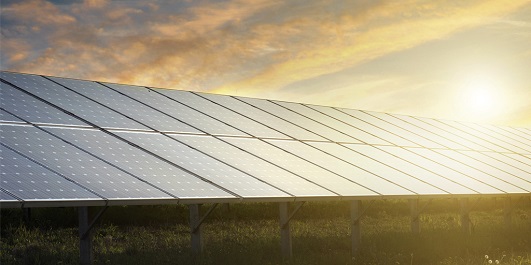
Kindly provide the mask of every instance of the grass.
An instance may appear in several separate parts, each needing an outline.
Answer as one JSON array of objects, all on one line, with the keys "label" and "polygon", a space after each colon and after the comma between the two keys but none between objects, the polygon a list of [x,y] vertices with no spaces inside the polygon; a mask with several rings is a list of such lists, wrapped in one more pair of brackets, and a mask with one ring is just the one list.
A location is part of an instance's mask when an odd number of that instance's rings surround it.
[{"label": "grass", "polygon": [[[245,204],[232,204],[230,210],[216,209],[204,224],[204,254],[198,259],[191,255],[187,208],[183,206],[143,206],[113,207],[109,208],[93,231],[94,264],[334,264],[489,264],[489,259],[494,265],[497,259],[500,264],[531,264],[531,204],[528,198],[516,206],[513,217],[513,226],[507,229],[503,223],[502,201],[487,199],[479,200],[471,214],[473,233],[468,237],[461,233],[456,201],[450,200],[436,200],[427,206],[421,217],[421,235],[411,234],[408,202],[400,200],[374,201],[362,220],[362,245],[360,255],[353,259],[351,254],[349,202],[315,202],[305,204],[290,223],[293,241],[293,259],[283,260],[280,253],[280,239],[278,221],[278,205],[273,203]],[[0,264],[77,264],[79,252],[78,246],[77,215],[74,208],[57,208],[53,209],[33,209],[31,224],[24,223],[21,209],[1,210],[1,245]]]}]

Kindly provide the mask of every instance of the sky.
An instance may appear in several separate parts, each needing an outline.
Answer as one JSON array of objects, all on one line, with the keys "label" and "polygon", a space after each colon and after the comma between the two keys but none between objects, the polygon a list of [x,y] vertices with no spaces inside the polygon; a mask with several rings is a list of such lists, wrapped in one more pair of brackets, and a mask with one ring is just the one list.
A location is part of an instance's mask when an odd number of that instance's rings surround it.
[{"label": "sky", "polygon": [[412,0],[392,1],[378,0],[364,1],[304,0],[276,1],[272,0],[182,1],[158,0],[154,1],[98,0],[73,1],[61,0],[2,0],[0,8],[0,70],[157,87],[253,97],[427,117],[523,127],[531,127],[531,0],[423,1]]}]

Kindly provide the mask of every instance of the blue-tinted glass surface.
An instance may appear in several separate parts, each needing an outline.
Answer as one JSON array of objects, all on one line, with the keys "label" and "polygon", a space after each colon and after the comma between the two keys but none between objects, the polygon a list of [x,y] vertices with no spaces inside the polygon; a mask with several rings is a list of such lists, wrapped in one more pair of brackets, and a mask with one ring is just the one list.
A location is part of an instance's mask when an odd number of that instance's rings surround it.
[{"label": "blue-tinted glass surface", "polygon": [[1,108],[0,111],[0,121],[9,122],[24,122],[24,121],[3,110]]},{"label": "blue-tinted glass surface", "polygon": [[58,128],[44,128],[60,138],[64,139],[85,150],[128,172],[157,187],[179,198],[191,198],[195,197],[204,198],[235,197],[228,193],[160,159],[113,136],[98,130],[86,130]]},{"label": "blue-tinted glass surface", "polygon": [[292,197],[274,187],[235,169],[181,143],[176,140],[161,134],[149,133],[115,132],[118,135],[192,172],[228,190],[245,198],[262,197]]},{"label": "blue-tinted glass surface", "polygon": [[0,146],[0,183],[2,188],[24,200],[54,200],[77,199],[101,199],[99,197],[80,186],[72,182],[42,166],[5,147]]},{"label": "blue-tinted glass surface", "polygon": [[62,86],[40,76],[34,75],[19,74],[2,72],[0,77],[12,83],[18,87],[24,90],[58,106],[61,108],[70,112],[77,116],[89,121],[101,127],[110,128],[122,128],[148,130],[148,128],[110,109],[80,95],[67,89]]},{"label": "blue-tinted glass surface", "polygon": [[159,131],[178,132],[200,133],[200,131],[168,115],[166,115],[143,104],[95,82],[89,81],[70,79],[58,78],[52,77],[51,79],[73,90],[102,104],[151,128]]},{"label": "blue-tinted glass surface", "polygon": [[[0,201],[5,202],[14,202],[19,201],[16,198],[5,192],[1,190],[0,191]],[[0,205],[1,207],[1,203]]]},{"label": "blue-tinted glass surface", "polygon": [[272,145],[258,139],[235,138],[223,137],[224,140],[255,155],[260,157],[293,173],[303,177],[308,180],[336,193],[343,196],[378,196],[379,194],[342,177],[317,166]]},{"label": "blue-tinted glass surface", "polygon": [[[161,90],[155,90],[177,101],[201,112],[220,121],[221,121],[246,133],[258,137],[262,137],[285,138],[286,136],[278,132],[259,123],[228,109],[229,106],[225,105],[221,106],[210,101],[204,98],[208,94],[200,94],[200,96],[194,93],[184,91],[160,89]],[[219,95],[210,95],[214,98],[223,97]]]},{"label": "blue-tinted glass surface", "polygon": [[[413,195],[415,193],[385,179],[376,174],[367,171],[358,166],[358,163],[350,164],[337,158],[347,158],[342,156],[333,156],[328,154],[339,155],[343,155],[343,150],[350,151],[344,147],[335,143],[326,142],[308,143],[311,145],[296,141],[266,140],[278,147],[315,164],[323,167],[354,182],[383,195]],[[320,147],[321,150],[317,149],[311,146]],[[321,149],[329,153],[329,154],[324,153]]]},{"label": "blue-tinted glass surface", "polygon": [[94,192],[108,199],[124,199],[173,198],[164,193],[136,178],[119,170],[112,166],[84,152],[60,139],[32,126],[20,125],[0,125],[1,131],[0,138],[3,143],[11,148],[51,169]]},{"label": "blue-tinted glass surface", "polygon": [[270,183],[279,188],[296,196],[336,196],[333,193],[321,187],[264,160],[258,157],[252,155],[223,141],[210,136],[180,135],[171,135],[172,137],[204,152],[247,173],[256,177],[267,183]]},{"label": "blue-tinted glass surface", "polygon": [[2,108],[22,118],[29,122],[35,123],[52,124],[74,125],[79,126],[88,126],[87,124],[72,116],[54,107],[7,84],[0,82],[0,103]]},{"label": "blue-tinted glass surface", "polygon": [[151,90],[145,87],[111,84],[106,83],[106,85],[117,91],[144,103],[154,108],[184,122],[209,134],[226,135],[235,135],[246,136],[247,134],[220,121],[206,115],[179,102],[171,99],[159,93],[154,92],[153,90],[159,91],[162,89],[155,89]]},{"label": "blue-tinted glass surface", "polygon": [[[305,107],[296,103],[283,103],[284,107],[272,102],[268,100],[260,99],[238,97],[238,99],[254,106],[264,111],[272,114],[278,117],[325,138],[332,141],[337,142],[360,143],[360,141],[346,134],[325,125],[324,125],[318,121],[313,120],[305,116],[301,115],[301,113],[295,112],[295,108],[300,111],[301,106],[303,110]],[[288,105],[291,109],[287,109]]]},{"label": "blue-tinted glass surface", "polygon": [[275,138],[290,138],[312,140],[325,140],[325,139],[307,130],[263,111],[259,109],[234,98],[229,96],[224,96],[208,94],[200,94],[200,95],[243,115],[280,132]]}]

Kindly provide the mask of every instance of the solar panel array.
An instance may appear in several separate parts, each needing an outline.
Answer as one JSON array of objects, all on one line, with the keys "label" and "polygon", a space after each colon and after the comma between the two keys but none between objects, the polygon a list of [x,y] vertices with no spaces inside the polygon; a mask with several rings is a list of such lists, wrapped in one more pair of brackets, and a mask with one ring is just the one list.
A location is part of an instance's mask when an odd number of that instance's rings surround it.
[{"label": "solar panel array", "polygon": [[1,155],[0,202],[3,207],[37,207],[253,201],[286,201],[358,199],[472,196],[499,196],[531,194],[531,129],[459,122],[269,100],[115,84],[6,72],[1,72],[1,98],[0,121]]}]

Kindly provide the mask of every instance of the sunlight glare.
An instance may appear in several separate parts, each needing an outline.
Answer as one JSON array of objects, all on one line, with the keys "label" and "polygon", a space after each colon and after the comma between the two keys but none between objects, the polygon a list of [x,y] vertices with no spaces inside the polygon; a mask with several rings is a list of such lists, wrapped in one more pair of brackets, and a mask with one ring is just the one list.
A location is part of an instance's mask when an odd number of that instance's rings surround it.
[{"label": "sunlight glare", "polygon": [[477,122],[485,122],[497,116],[502,112],[501,107],[503,100],[500,98],[503,96],[498,93],[498,84],[493,80],[492,76],[482,76],[480,75],[470,79],[462,90],[461,92],[462,102],[462,113],[467,120],[473,120]]}]

